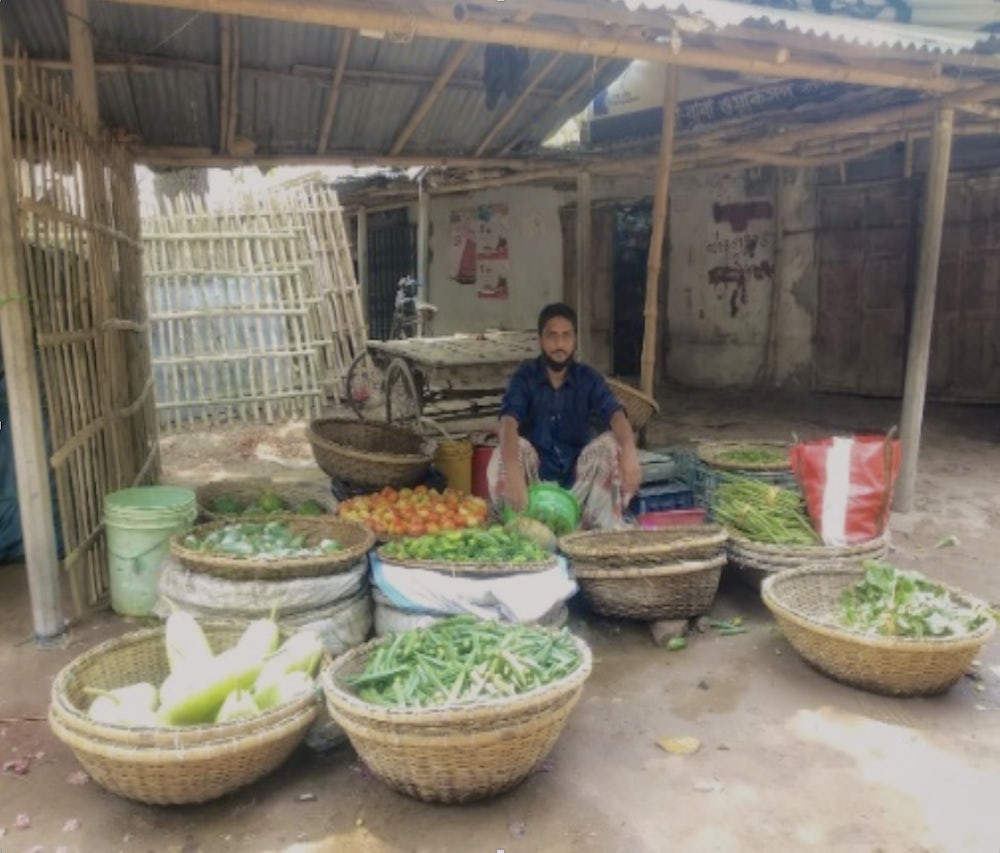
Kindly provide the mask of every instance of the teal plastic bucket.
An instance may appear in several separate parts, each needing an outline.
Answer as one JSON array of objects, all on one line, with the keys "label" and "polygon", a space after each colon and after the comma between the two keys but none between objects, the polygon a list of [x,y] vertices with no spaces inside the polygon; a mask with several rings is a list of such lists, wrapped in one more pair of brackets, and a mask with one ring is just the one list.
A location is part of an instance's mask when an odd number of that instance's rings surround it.
[{"label": "teal plastic bucket", "polygon": [[176,533],[189,530],[197,515],[196,496],[193,490],[171,486],[148,486],[121,490],[105,496],[104,513],[112,610],[119,614],[131,616],[151,615],[156,604],[161,566],[168,555],[170,538]]}]

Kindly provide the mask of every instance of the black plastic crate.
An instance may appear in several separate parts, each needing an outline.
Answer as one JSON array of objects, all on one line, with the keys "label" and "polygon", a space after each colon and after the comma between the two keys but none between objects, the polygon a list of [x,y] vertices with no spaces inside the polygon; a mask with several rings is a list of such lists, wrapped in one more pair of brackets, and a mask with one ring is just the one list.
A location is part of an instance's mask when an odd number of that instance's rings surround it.
[{"label": "black plastic crate", "polygon": [[629,505],[629,509],[637,515],[653,512],[658,512],[681,509],[692,509],[695,505],[695,499],[694,490],[685,482],[678,480],[652,484],[640,488],[638,492]]}]

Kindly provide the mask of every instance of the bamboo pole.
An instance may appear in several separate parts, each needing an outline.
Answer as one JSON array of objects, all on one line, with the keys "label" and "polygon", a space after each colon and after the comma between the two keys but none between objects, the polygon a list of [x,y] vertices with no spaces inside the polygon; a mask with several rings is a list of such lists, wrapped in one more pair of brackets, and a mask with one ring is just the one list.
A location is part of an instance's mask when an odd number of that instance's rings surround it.
[{"label": "bamboo pole", "polygon": [[586,358],[591,352],[591,308],[590,301],[592,297],[592,184],[591,175],[586,171],[581,171],[577,177],[576,232],[576,260],[575,305],[577,316],[577,327],[578,347],[581,357]]},{"label": "bamboo pole", "polygon": [[35,638],[42,641],[58,636],[65,629],[60,596],[59,569],[39,383],[36,367],[32,330],[33,326],[28,300],[17,206],[16,165],[12,144],[12,121],[6,86],[0,87],[0,238],[0,337],[10,405],[10,423],[2,426],[11,429],[15,472]]},{"label": "bamboo pole", "polygon": [[231,90],[232,25],[232,18],[228,15],[219,15],[220,37],[220,63],[218,71],[220,90],[219,132],[218,150],[226,153],[227,147]]},{"label": "bamboo pole", "polygon": [[657,168],[652,219],[652,228],[648,255],[644,315],[644,331],[641,361],[641,390],[650,397],[654,394],[658,315],[659,282],[668,207],[668,189],[673,156],[673,146],[678,93],[678,75],[676,67],[668,65],[666,69],[666,80],[662,122],[660,159]]},{"label": "bamboo pole", "polygon": [[966,82],[950,78],[920,79],[905,73],[852,68],[848,65],[832,67],[828,63],[779,57],[748,58],[673,42],[646,41],[642,34],[582,35],[576,32],[546,28],[502,20],[467,21],[439,18],[422,11],[404,12],[385,7],[332,4],[322,0],[161,0],[117,0],[126,5],[162,7],[212,13],[225,13],[286,22],[405,34],[407,38],[432,38],[512,45],[536,49],[668,63],[681,67],[728,71],[754,75],[826,80],[882,87],[933,92],[951,92],[967,88]]},{"label": "bamboo pole", "polygon": [[902,458],[893,508],[898,512],[909,513],[913,506],[932,333],[935,302],[950,161],[954,112],[950,109],[939,110],[935,119],[930,162],[926,179],[923,229],[904,387],[900,435],[902,447]]},{"label": "bamboo pole", "polygon": [[455,46],[445,64],[431,88],[410,116],[390,147],[389,156],[395,156],[401,152],[410,138],[420,125],[455,73],[476,46],[473,42],[466,42]]},{"label": "bamboo pole", "polygon": [[227,153],[231,152],[238,127],[239,119],[240,79],[240,21],[238,17],[233,17],[231,21],[231,51],[229,71],[230,80],[229,87],[229,100],[225,142],[223,150]]},{"label": "bamboo pole", "polygon": [[429,253],[430,215],[430,195],[421,177],[418,183],[418,216],[417,239],[417,264],[416,277],[423,290],[424,299],[429,299]]},{"label": "bamboo pole", "polygon": [[332,81],[324,109],[319,138],[316,151],[318,155],[324,154],[327,150],[345,75],[346,67],[353,42],[354,32],[350,30],[344,30],[341,35],[337,60]]}]

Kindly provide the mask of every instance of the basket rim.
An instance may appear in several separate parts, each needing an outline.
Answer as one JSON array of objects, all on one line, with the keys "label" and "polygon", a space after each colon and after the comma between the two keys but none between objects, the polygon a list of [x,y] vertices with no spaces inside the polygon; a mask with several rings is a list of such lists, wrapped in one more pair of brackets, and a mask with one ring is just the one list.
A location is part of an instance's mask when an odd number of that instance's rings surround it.
[{"label": "basket rim", "polygon": [[[424,464],[432,461],[437,448],[437,442],[432,438],[392,424],[370,421],[360,421],[350,418],[329,417],[313,419],[307,428],[307,437],[314,446],[338,453],[343,456],[370,462],[382,462],[396,464]],[[383,432],[388,434],[414,436],[421,441],[422,453],[392,453],[367,451],[324,437],[317,432],[318,426],[333,423],[355,426],[360,425],[367,429]]]},{"label": "basket rim", "polygon": [[623,566],[621,568],[591,567],[584,565],[573,565],[572,572],[574,577],[585,580],[626,580],[690,575],[713,571],[724,566],[729,559],[725,554],[702,560],[683,560],[669,563],[645,565],[641,567]]},{"label": "basket rim", "polygon": [[944,583],[934,582],[942,587],[952,596],[964,604],[985,607],[987,621],[972,633],[939,637],[890,637],[862,632],[843,626],[837,626],[811,617],[791,607],[781,600],[778,588],[782,585],[802,582],[823,575],[849,575],[859,578],[865,576],[861,567],[812,565],[775,572],[761,582],[761,598],[773,615],[787,619],[804,629],[836,641],[849,642],[875,650],[890,651],[904,651],[952,652],[963,648],[982,646],[996,630],[996,622],[985,603],[963,591]]},{"label": "basket rim", "polygon": [[[579,531],[563,535],[559,540],[559,550],[572,559],[603,559],[625,557],[633,560],[654,557],[664,552],[688,549],[695,547],[724,546],[730,535],[723,525],[711,523],[663,528],[628,528],[617,530],[601,530]],[[641,544],[631,544],[624,548],[620,544],[615,547],[614,540],[626,540],[649,540]],[[600,543],[594,548],[587,548],[592,543]],[[600,547],[604,540],[608,540],[608,544]]]},{"label": "basket rim", "polygon": [[736,463],[718,459],[718,453],[739,448],[764,448],[769,450],[779,448],[789,452],[791,446],[790,442],[774,440],[751,440],[718,440],[699,442],[695,450],[697,458],[703,463],[719,470],[737,472],[741,471],[762,472],[789,472],[793,469],[790,459],[782,463],[760,462]]},{"label": "basket rim", "polygon": [[[165,623],[130,632],[105,640],[85,651],[66,664],[57,672],[50,689],[50,715],[56,715],[64,727],[86,738],[127,746],[131,749],[188,749],[198,744],[222,741],[229,743],[257,734],[302,708],[315,707],[316,701],[314,694],[305,694],[250,718],[221,723],[180,726],[129,726],[95,721],[69,699],[69,684],[76,680],[78,670],[111,651],[116,652],[131,646],[164,642]],[[220,632],[242,633],[250,620],[221,619],[198,619],[203,631],[208,635]]]},{"label": "basket rim", "polygon": [[[369,655],[379,647],[392,641],[394,635],[388,634],[358,646],[333,660],[320,674],[319,680],[328,703],[346,713],[362,717],[366,722],[436,727],[451,725],[467,727],[467,731],[474,731],[476,723],[488,724],[496,718],[506,718],[512,715],[551,705],[553,701],[572,693],[580,688],[592,671],[593,657],[589,645],[577,635],[568,632],[581,656],[579,667],[556,681],[514,696],[491,697],[471,703],[445,705],[426,708],[389,708],[364,701],[339,684],[336,677],[344,668]],[[555,629],[535,626],[536,630],[554,634],[566,629]]]},{"label": "basket rim", "polygon": [[356,564],[374,545],[375,537],[371,529],[359,523],[332,514],[321,516],[304,516],[284,514],[267,520],[282,522],[290,526],[303,525],[310,528],[321,526],[331,530],[331,538],[337,538],[334,531],[338,528],[348,528],[363,534],[360,542],[320,556],[275,559],[267,560],[254,555],[242,556],[208,554],[185,547],[182,542],[188,535],[199,535],[235,523],[260,523],[260,518],[249,517],[238,520],[226,518],[195,525],[188,531],[175,533],[170,539],[170,553],[189,570],[215,576],[243,580],[278,580],[334,574],[347,569]]},{"label": "basket rim", "polygon": [[557,555],[552,553],[548,560],[518,563],[504,563],[486,562],[407,559],[385,554],[384,550],[388,541],[376,548],[375,555],[381,562],[405,568],[420,569],[450,575],[501,575],[538,573],[559,566]]}]

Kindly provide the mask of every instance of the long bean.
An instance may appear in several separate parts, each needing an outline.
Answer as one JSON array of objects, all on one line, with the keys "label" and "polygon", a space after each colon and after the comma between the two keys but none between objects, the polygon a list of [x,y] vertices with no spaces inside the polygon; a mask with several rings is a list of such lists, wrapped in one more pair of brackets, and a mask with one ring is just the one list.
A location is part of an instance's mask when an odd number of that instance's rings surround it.
[{"label": "long bean", "polygon": [[581,663],[579,652],[571,634],[564,629],[552,632],[529,626],[480,621],[472,617],[452,617],[425,628],[399,634],[382,644],[371,657],[363,670],[345,678],[344,682],[365,701],[385,706],[408,707],[429,707],[450,704],[464,704],[490,697],[515,695],[535,689],[572,673]]},{"label": "long bean", "polygon": [[793,491],[758,480],[746,477],[729,476],[723,479],[716,490],[712,505],[712,512],[716,519],[754,541],[765,543],[788,545],[797,544],[807,545],[820,543],[820,539],[804,509],[801,497]]}]

